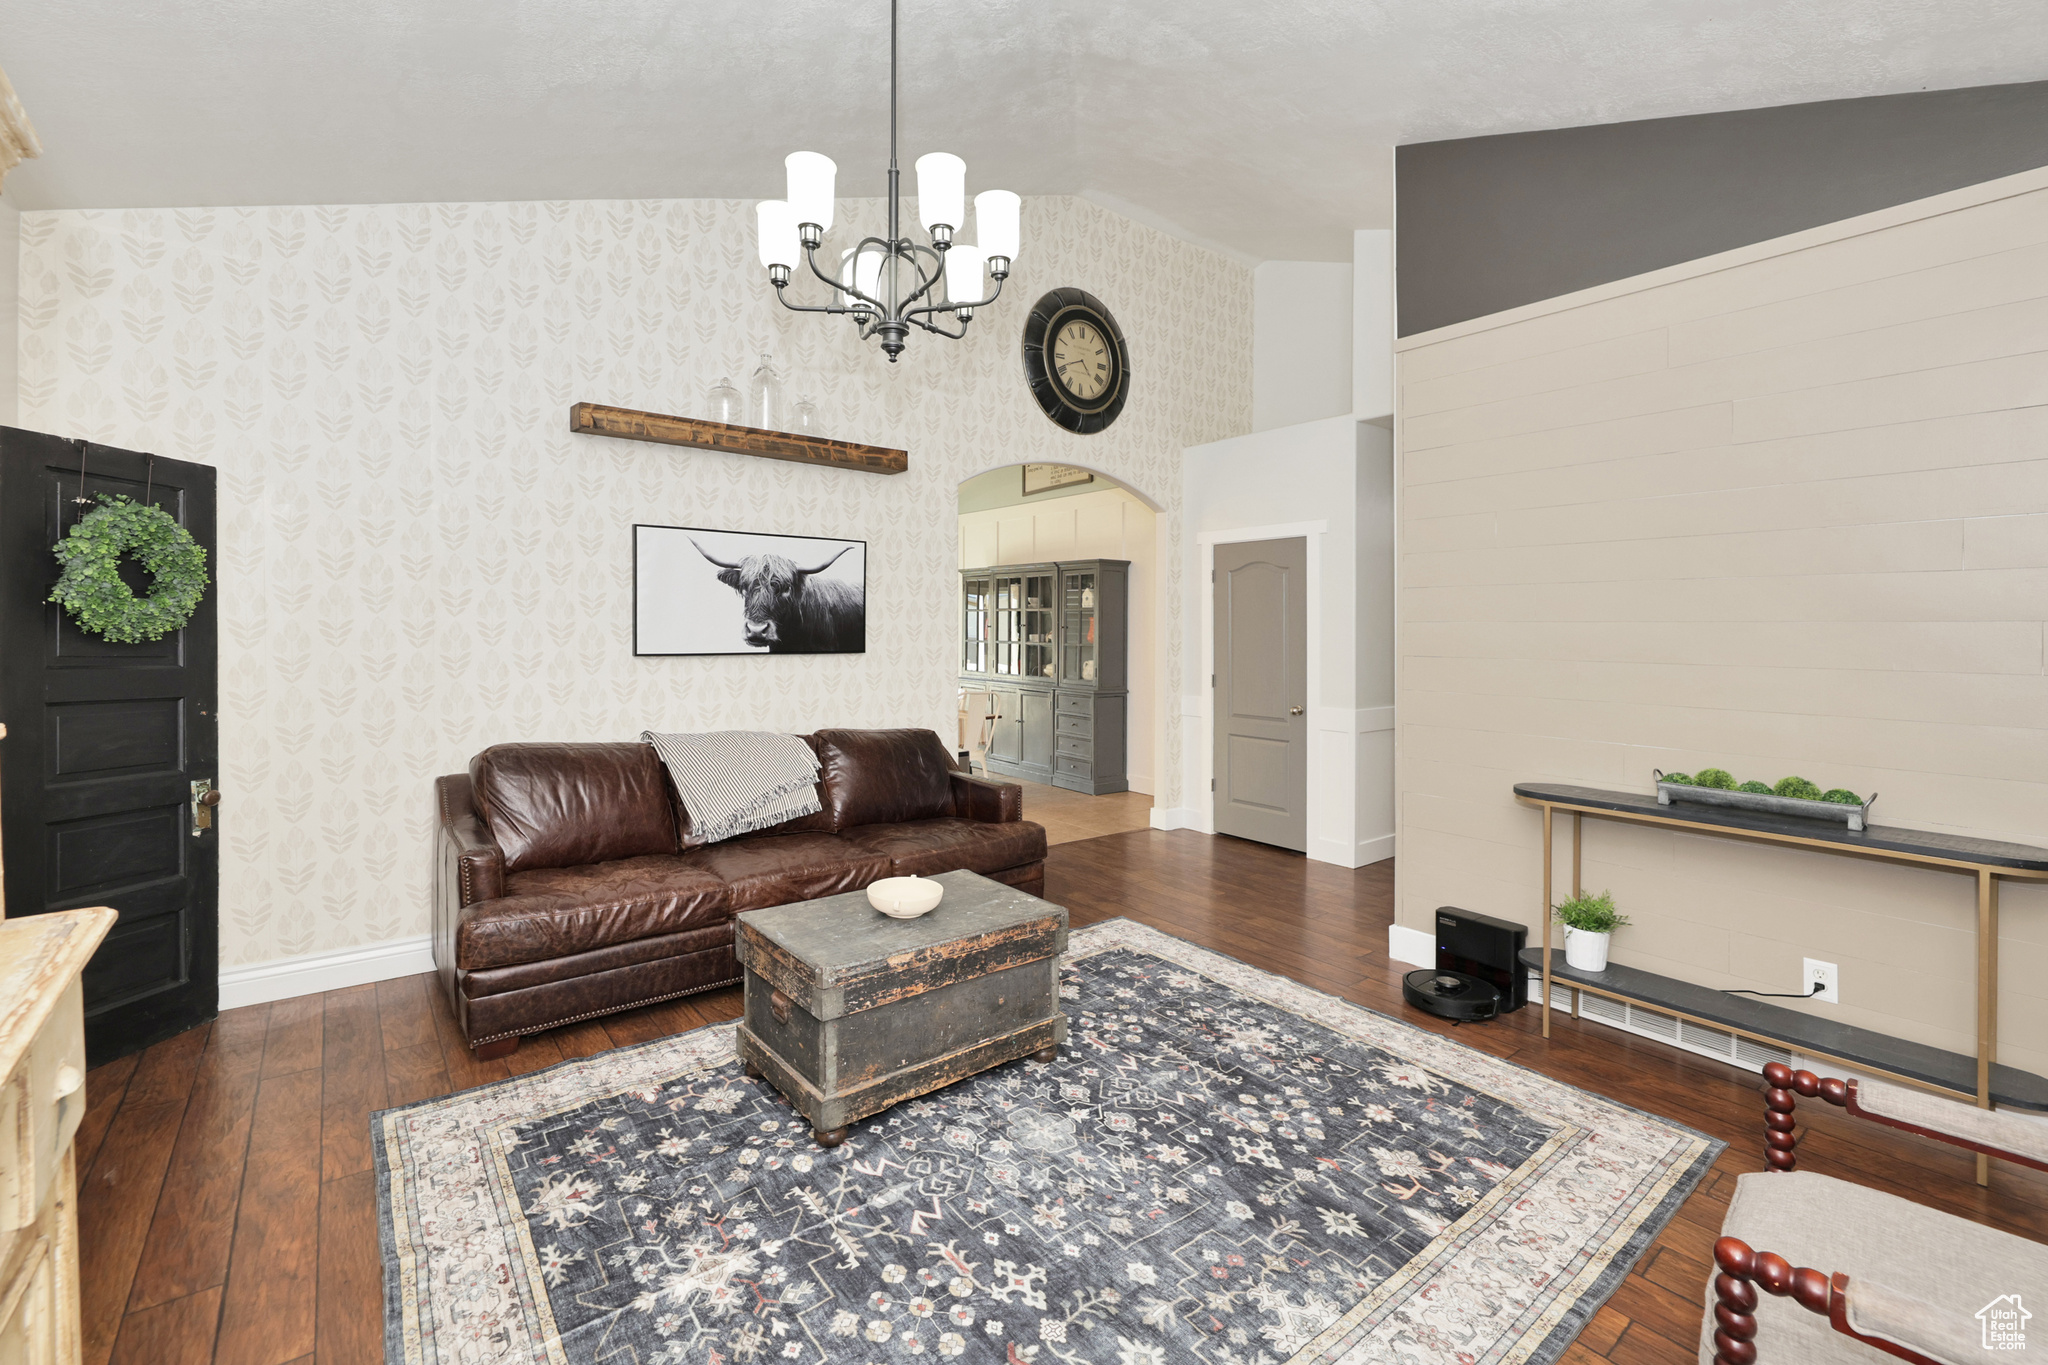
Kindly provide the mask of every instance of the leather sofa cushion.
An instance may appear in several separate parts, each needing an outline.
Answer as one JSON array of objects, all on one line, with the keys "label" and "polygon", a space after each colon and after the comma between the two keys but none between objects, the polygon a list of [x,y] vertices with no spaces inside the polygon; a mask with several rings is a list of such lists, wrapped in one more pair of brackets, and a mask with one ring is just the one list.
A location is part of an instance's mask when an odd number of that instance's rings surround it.
[{"label": "leather sofa cushion", "polygon": [[507,875],[505,897],[467,907],[456,930],[456,966],[464,972],[532,963],[723,922],[729,918],[726,883],[684,855],[662,854],[609,861],[581,867],[539,869]]},{"label": "leather sofa cushion", "polygon": [[733,913],[858,890],[891,873],[888,855],[863,849],[832,834],[809,833],[785,835],[751,834],[691,851],[684,857],[695,869],[717,877],[726,886],[728,910]]},{"label": "leather sofa cushion", "polygon": [[850,831],[840,837],[858,848],[888,856],[893,876],[926,875],[961,869],[985,875],[1043,860],[1047,845],[1043,826],[1025,821],[994,823],[948,817],[911,822],[871,825]]},{"label": "leather sofa cushion", "polygon": [[565,868],[678,851],[676,829],[660,761],[651,746],[639,743],[526,743],[487,747],[471,763],[473,798],[495,843],[502,849],[507,874],[536,869]]},{"label": "leather sofa cushion", "polygon": [[839,832],[866,825],[900,823],[952,815],[952,760],[935,732],[917,729],[873,730],[819,730],[814,737],[821,762],[825,808]]}]

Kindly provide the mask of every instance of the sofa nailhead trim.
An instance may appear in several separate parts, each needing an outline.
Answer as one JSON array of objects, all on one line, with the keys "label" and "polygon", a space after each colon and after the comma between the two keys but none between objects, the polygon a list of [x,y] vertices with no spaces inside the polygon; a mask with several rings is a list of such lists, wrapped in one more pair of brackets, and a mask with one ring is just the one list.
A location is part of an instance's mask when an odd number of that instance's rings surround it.
[{"label": "sofa nailhead trim", "polygon": [[470,1048],[513,1037],[519,1037],[605,1015],[742,983],[744,976],[707,984],[685,990],[559,1019],[551,1022],[471,1040],[469,1044]]}]

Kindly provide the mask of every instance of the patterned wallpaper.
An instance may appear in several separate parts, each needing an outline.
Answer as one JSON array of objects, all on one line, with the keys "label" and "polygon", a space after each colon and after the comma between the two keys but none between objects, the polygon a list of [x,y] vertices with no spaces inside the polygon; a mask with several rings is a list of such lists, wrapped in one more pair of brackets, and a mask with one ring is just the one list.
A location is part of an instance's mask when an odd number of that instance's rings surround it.
[{"label": "patterned wallpaper", "polygon": [[[735,201],[652,201],[24,213],[19,313],[20,425],[219,466],[223,966],[407,938],[428,929],[432,780],[493,741],[633,737],[639,730],[914,725],[954,733],[955,488],[962,478],[1019,460],[1081,463],[1128,483],[1162,506],[1169,602],[1178,598],[1180,449],[1250,429],[1250,271],[1076,198],[1026,200],[1024,250],[1003,298],[957,343],[920,335],[895,367],[852,336],[850,322],[781,311],[753,259],[751,205]],[[868,539],[870,652],[863,656],[636,659],[631,653],[630,526],[635,520]],[[698,415],[721,375],[742,387],[763,350],[819,405],[825,435],[908,448],[910,472],[884,477],[569,434],[566,409],[578,399]],[[1029,304],[1050,287],[1087,287],[1115,311],[1132,346],[1133,394],[1117,426],[1097,437],[1072,437],[1042,417],[1022,381],[1017,339]],[[879,203],[857,203],[831,240],[882,227]],[[1163,735],[1161,804],[1178,792],[1179,735]],[[1160,665],[1168,697],[1178,697],[1181,641],[1168,639]]]}]

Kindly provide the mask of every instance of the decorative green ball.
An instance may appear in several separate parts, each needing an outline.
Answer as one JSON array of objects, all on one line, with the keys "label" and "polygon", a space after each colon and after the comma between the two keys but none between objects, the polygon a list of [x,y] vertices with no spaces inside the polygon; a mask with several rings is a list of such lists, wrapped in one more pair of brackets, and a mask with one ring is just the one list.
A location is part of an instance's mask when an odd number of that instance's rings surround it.
[{"label": "decorative green ball", "polygon": [[[52,550],[64,570],[47,600],[61,604],[82,629],[114,643],[153,641],[184,627],[199,604],[208,584],[205,549],[164,510],[115,495],[88,512]],[[125,555],[132,555],[153,580],[149,594],[138,599],[120,577],[118,566]]]},{"label": "decorative green ball", "polygon": [[1826,802],[1847,805],[1862,805],[1863,801],[1857,793],[1847,789],[1837,788],[1826,791],[1820,799]]},{"label": "decorative green ball", "polygon": [[1814,783],[1799,776],[1789,776],[1780,780],[1773,789],[1775,795],[1787,798],[1809,800],[1822,800],[1822,790]]},{"label": "decorative green ball", "polygon": [[1695,775],[1695,785],[1720,790],[1732,790],[1736,788],[1736,781],[1730,773],[1720,768],[1704,768]]},{"label": "decorative green ball", "polygon": [[1662,782],[1673,785],[1689,786],[1698,785],[1691,775],[1683,773],[1667,773],[1661,778]]},{"label": "decorative green ball", "polygon": [[1736,789],[1741,792],[1753,794],[1774,794],[1773,789],[1770,785],[1757,780],[1749,780],[1740,784]]}]

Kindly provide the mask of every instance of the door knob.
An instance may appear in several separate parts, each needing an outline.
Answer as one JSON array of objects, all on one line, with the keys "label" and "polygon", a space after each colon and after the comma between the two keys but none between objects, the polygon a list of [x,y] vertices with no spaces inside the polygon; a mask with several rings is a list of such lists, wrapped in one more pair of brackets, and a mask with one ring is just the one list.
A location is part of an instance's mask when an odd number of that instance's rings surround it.
[{"label": "door knob", "polygon": [[212,808],[220,802],[220,793],[214,789],[212,780],[200,779],[190,783],[191,809],[191,836],[197,838],[212,827]]},{"label": "door knob", "polygon": [[1304,714],[1305,708],[1301,706],[1295,706],[1290,708],[1289,714],[1295,716],[1300,716]]}]

